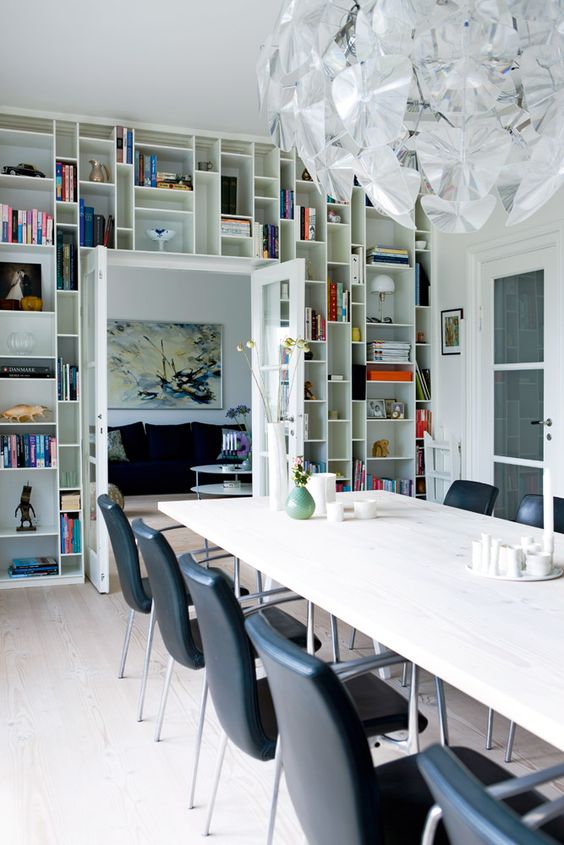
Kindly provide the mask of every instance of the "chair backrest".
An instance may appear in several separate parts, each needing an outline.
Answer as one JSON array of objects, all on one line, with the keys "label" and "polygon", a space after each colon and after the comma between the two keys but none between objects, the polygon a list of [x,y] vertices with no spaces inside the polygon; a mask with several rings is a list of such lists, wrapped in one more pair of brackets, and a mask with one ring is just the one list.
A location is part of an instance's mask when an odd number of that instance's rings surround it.
[{"label": "chair backrest", "polygon": [[276,632],[260,612],[245,620],[246,629],[264,665],[270,685],[280,730],[282,757],[287,786],[309,845],[378,845],[383,841],[379,824],[378,793],[369,746],[358,715],[347,691],[329,666],[313,656],[307,654]]},{"label": "chair backrest", "polygon": [[499,493],[499,489],[495,486],[479,482],[466,480],[456,480],[450,487],[444,499],[444,504],[453,507],[489,516],[493,514],[495,503]]},{"label": "chair backrest", "polygon": [[556,845],[555,840],[538,831],[527,828],[509,807],[488,795],[483,786],[460,762],[447,747],[433,746],[417,756],[417,763],[437,803],[442,809],[444,822],[450,841],[459,845],[550,845]]},{"label": "chair backrest", "polygon": [[190,596],[186,588],[175,553],[162,533],[144,523],[142,519],[135,519],[132,525],[147,571],[155,605],[156,616],[165,646],[170,655],[179,663],[190,668],[197,669],[204,667],[204,655],[194,640],[189,615]]},{"label": "chair backrest", "polygon": [[[526,524],[538,528],[544,528],[543,497],[541,494],[526,494],[520,502],[515,521],[522,524]],[[559,533],[564,533],[564,498],[554,497],[554,530]]]},{"label": "chair backrest", "polygon": [[239,603],[233,592],[232,582],[223,572],[204,568],[195,562],[190,553],[180,557],[180,566],[195,605],[206,662],[206,674],[215,709],[221,724],[231,741],[248,754],[260,760],[273,759],[277,736],[267,736],[261,721],[254,658],[251,645],[244,626],[244,617]]},{"label": "chair backrest", "polygon": [[106,525],[115,559],[120,585],[125,601],[133,610],[144,613],[149,613],[151,609],[151,597],[146,594],[141,577],[138,551],[131,525],[121,507],[106,494],[98,496],[98,504]]}]

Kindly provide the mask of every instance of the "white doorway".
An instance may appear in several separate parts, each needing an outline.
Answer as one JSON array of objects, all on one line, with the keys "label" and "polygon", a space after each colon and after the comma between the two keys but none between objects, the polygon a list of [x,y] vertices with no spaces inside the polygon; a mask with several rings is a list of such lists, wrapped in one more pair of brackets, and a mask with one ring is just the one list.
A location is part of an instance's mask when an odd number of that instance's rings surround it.
[{"label": "white doorway", "polygon": [[473,302],[468,361],[469,366],[467,432],[469,477],[496,485],[500,491],[495,513],[499,517],[513,519],[523,496],[528,493],[542,493],[542,469],[546,466],[551,468],[558,493],[562,494],[563,461],[562,454],[562,335],[559,318],[561,303],[559,281],[559,233],[553,232],[519,241],[512,239],[471,255],[470,292]]}]

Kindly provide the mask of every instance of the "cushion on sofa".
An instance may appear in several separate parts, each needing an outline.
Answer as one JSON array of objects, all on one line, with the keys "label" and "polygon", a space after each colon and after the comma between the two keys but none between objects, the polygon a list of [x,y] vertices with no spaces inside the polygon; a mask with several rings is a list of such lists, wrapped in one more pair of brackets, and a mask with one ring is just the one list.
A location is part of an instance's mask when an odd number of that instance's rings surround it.
[{"label": "cushion on sofa", "polygon": [[150,460],[160,461],[165,460],[183,460],[190,459],[192,454],[191,443],[191,430],[190,423],[164,425],[145,424],[148,444],[148,455]]},{"label": "cushion on sofa", "polygon": [[127,462],[129,460],[125,451],[120,429],[108,430],[108,461],[123,461]]},{"label": "cushion on sofa", "polygon": [[143,422],[139,421],[131,424],[120,426],[109,426],[108,431],[120,430],[123,443],[127,457],[129,461],[148,460],[148,452],[147,439]]},{"label": "cushion on sofa", "polygon": [[[197,465],[216,464],[222,449],[222,427],[218,425],[195,422],[191,423],[192,435],[193,465]],[[227,428],[238,429],[238,426],[223,426],[223,428]]]}]

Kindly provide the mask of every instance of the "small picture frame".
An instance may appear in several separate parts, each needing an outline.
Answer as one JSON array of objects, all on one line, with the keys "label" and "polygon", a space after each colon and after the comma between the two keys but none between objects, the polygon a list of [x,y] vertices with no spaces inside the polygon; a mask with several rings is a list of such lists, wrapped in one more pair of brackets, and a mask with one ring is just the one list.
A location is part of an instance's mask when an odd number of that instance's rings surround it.
[{"label": "small picture frame", "polygon": [[367,399],[367,415],[369,419],[386,419],[386,400],[382,399]]},{"label": "small picture frame", "polygon": [[441,349],[442,355],[461,355],[461,322],[463,318],[463,308],[445,310],[441,311]]},{"label": "small picture frame", "polygon": [[396,402],[396,400],[394,399],[385,399],[386,417],[388,419],[392,419],[392,416],[393,406]]},{"label": "small picture frame", "polygon": [[392,407],[391,418],[397,420],[401,420],[405,419],[405,402],[393,401]]}]

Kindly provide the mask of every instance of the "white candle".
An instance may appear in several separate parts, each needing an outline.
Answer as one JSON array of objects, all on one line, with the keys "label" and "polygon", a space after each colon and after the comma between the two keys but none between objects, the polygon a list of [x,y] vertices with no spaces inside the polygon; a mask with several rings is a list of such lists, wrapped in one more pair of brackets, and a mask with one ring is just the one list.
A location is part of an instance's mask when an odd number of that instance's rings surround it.
[{"label": "white candle", "polygon": [[490,567],[491,545],[491,535],[487,533],[481,533],[482,555],[482,571],[487,573]]},{"label": "white candle", "polygon": [[508,548],[506,544],[501,544],[499,549],[498,568],[498,574],[503,576],[507,575],[507,554]]},{"label": "white candle", "polygon": [[529,546],[534,545],[534,538],[531,536],[522,536],[520,539],[521,547],[524,553],[526,554],[528,550]]},{"label": "white candle", "polygon": [[333,502],[326,502],[327,520],[330,522],[342,522],[344,519],[344,505],[342,502]]},{"label": "white candle", "polygon": [[518,547],[507,547],[507,576],[513,578],[517,578],[521,577],[521,560],[522,550]]},{"label": "white candle", "polygon": [[552,570],[552,557],[551,553],[539,552],[535,554],[528,554],[526,560],[526,573],[533,576],[544,576],[549,575]]},{"label": "white candle", "polygon": [[369,500],[355,501],[354,504],[354,514],[357,519],[374,519],[377,515],[377,502],[374,500],[367,499]]},{"label": "white candle", "polygon": [[554,503],[553,499],[551,469],[545,468],[543,474],[543,503],[544,519],[543,542],[543,551],[549,554],[553,554],[554,548]]},{"label": "white candle", "polygon": [[492,575],[496,575],[500,574],[499,569],[499,553],[501,542],[499,539],[493,539],[491,545],[490,568],[490,572]]},{"label": "white candle", "polygon": [[472,543],[472,569],[475,571],[480,572],[482,565],[482,545],[480,541],[474,540]]}]

